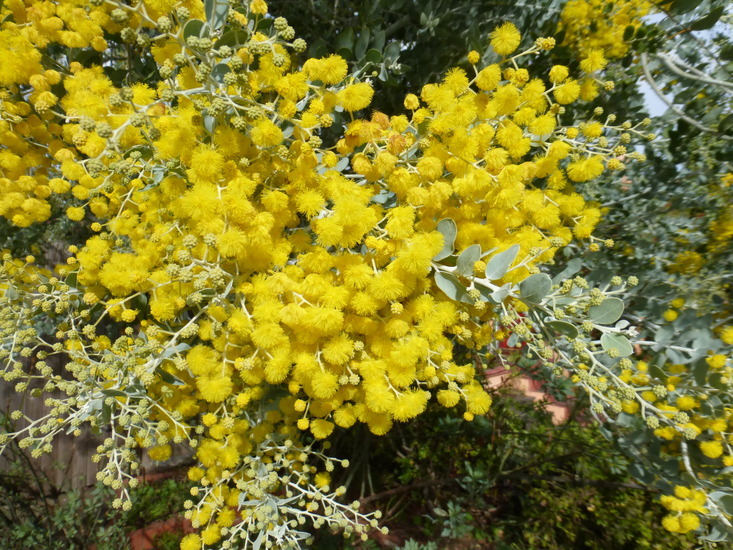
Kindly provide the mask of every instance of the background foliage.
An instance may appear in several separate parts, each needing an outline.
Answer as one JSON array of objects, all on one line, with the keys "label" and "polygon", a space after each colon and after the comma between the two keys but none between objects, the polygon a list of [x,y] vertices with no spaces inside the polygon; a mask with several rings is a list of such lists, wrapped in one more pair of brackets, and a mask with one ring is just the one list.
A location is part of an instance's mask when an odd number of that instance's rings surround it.
[{"label": "background foliage", "polygon": [[[585,104],[567,106],[568,113],[583,119],[599,107],[625,121],[646,117],[646,95],[663,92],[668,109],[645,129],[657,138],[636,146],[647,162],[631,165],[623,175],[611,174],[577,188],[580,193],[603,208],[604,217],[595,234],[614,241],[614,247],[568,247],[554,259],[553,273],[568,269],[601,286],[615,274],[638,275],[641,284],[624,295],[626,316],[638,329],[641,341],[633,358],[650,366],[650,373],[673,393],[673,400],[686,395],[697,401],[691,412],[707,418],[730,418],[730,379],[710,369],[709,357],[729,354],[733,336],[724,335],[733,322],[731,281],[733,221],[733,140],[732,43],[729,7],[722,1],[676,1],[661,7],[639,2],[640,11],[652,17],[623,23],[615,2],[586,3],[616,24],[611,38],[626,45],[604,70],[603,79],[614,80],[613,91]],[[416,509],[427,516],[414,540],[484,540],[519,548],[585,548],[591,538],[590,524],[605,530],[607,545],[659,548],[692,548],[691,538],[668,538],[670,546],[659,546],[661,515],[649,493],[629,486],[628,470],[645,487],[671,494],[675,485],[688,486],[699,481],[679,468],[681,438],[660,441],[637,416],[623,412],[612,423],[602,413],[600,431],[572,423],[544,438],[548,425],[537,410],[499,399],[489,418],[467,425],[435,411],[375,444],[375,452],[350,454],[349,489],[368,499],[370,493],[411,486],[418,478],[439,481],[435,492],[417,491],[398,504],[387,502],[387,509],[404,507],[403,516]],[[450,66],[471,67],[465,58],[468,50],[486,51],[487,32],[500,22],[510,20],[524,33],[524,46],[541,36],[557,35],[558,47],[530,63],[531,74],[545,73],[556,63],[578,70],[578,45],[563,27],[563,1],[524,4],[493,2],[270,2],[270,12],[286,17],[310,46],[302,59],[338,52],[358,77],[372,80],[376,93],[371,107],[391,114],[404,112],[404,94],[441,79]],[[58,263],[58,245],[84,241],[89,235],[83,227],[55,214],[50,221],[19,230],[2,220],[2,247],[17,254],[55,249],[46,265]],[[136,46],[117,44],[122,62],[105,70],[115,85],[159,79],[151,57],[135,57]],[[690,444],[690,453],[707,482],[718,485],[717,503],[731,513],[730,464],[714,468],[714,460]],[[565,461],[549,459],[527,471],[526,460],[549,446]],[[705,536],[710,543],[726,539],[726,525],[714,523]],[[589,21],[582,38],[587,42],[603,32]],[[450,436],[452,444],[442,450],[429,443]],[[349,437],[334,441],[334,450],[345,453]],[[32,536],[22,520],[13,536]],[[53,213],[61,213],[69,205],[54,198]],[[567,530],[557,517],[569,521],[582,527]],[[632,520],[619,511],[625,508],[636,510]],[[616,441],[624,456],[600,437]],[[460,491],[441,491],[444,481]],[[483,502],[490,513],[481,512],[474,502]],[[68,506],[79,508],[72,494]],[[567,388],[567,379],[556,383]]]}]

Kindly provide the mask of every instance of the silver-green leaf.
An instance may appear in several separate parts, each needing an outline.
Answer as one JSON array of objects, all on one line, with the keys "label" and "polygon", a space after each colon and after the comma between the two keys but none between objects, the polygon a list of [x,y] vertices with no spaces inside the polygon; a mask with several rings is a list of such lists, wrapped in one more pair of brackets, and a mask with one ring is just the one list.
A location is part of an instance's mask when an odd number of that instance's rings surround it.
[{"label": "silver-green leaf", "polygon": [[209,25],[212,30],[217,30],[223,26],[226,22],[229,9],[229,2],[226,0],[204,0],[204,3],[206,18]]},{"label": "silver-green leaf", "polygon": [[552,287],[552,282],[549,276],[543,273],[539,273],[530,276],[520,283],[519,288],[521,299],[529,304],[540,304],[544,298],[548,295]]},{"label": "silver-green leaf", "polygon": [[624,336],[619,334],[606,333],[601,336],[600,341],[601,345],[605,351],[608,351],[615,348],[621,357],[630,356],[633,352],[632,346],[628,339]]},{"label": "silver-green leaf", "polygon": [[457,233],[457,227],[455,222],[450,217],[439,221],[437,225],[437,231],[443,235],[444,240],[444,244],[442,249],[439,253],[435,255],[433,259],[437,261],[445,258],[453,254],[454,248],[454,244]]},{"label": "silver-green leaf", "polygon": [[502,278],[506,274],[517,255],[520,249],[520,246],[515,244],[507,249],[493,256],[487,264],[485,272],[487,278],[493,280]]},{"label": "silver-green leaf", "polygon": [[624,302],[618,298],[613,297],[604,299],[599,305],[589,307],[588,315],[591,321],[603,325],[611,324],[617,321],[621,316],[624,310]]},{"label": "silver-green leaf", "polygon": [[568,337],[569,339],[573,339],[578,337],[579,333],[578,329],[572,324],[564,321],[553,320],[545,323],[545,327],[553,331]]},{"label": "silver-green leaf", "polygon": [[470,303],[471,301],[466,289],[453,274],[437,271],[434,276],[436,284],[447,296],[453,300]]},{"label": "silver-green leaf", "polygon": [[479,244],[474,244],[465,249],[458,257],[456,265],[458,273],[467,277],[473,275],[473,266],[481,258],[481,248]]}]

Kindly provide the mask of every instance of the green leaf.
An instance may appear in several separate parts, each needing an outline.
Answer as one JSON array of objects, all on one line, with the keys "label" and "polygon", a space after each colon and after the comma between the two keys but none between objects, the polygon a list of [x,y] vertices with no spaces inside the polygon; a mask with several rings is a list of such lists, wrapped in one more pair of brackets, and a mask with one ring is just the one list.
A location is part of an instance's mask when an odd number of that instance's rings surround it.
[{"label": "green leaf", "polygon": [[5,291],[5,297],[10,300],[14,300],[18,299],[19,295],[18,291],[16,290],[14,286],[9,286]]},{"label": "green leaf", "polygon": [[673,0],[671,7],[671,11],[677,14],[682,14],[687,13],[693,10],[702,3],[702,0]]},{"label": "green leaf", "polygon": [[65,284],[72,288],[77,288],[77,272],[73,272],[67,276],[65,280]]},{"label": "green leaf", "polygon": [[466,289],[453,274],[437,271],[434,276],[436,284],[448,297],[455,301],[460,301],[468,303],[473,302],[468,295]]},{"label": "green leaf", "polygon": [[444,239],[444,245],[442,249],[433,259],[437,261],[445,258],[453,254],[454,248],[454,244],[457,233],[457,227],[455,222],[450,217],[439,221],[437,225],[437,231],[443,235]]},{"label": "green leaf", "polygon": [[728,534],[723,526],[717,523],[713,523],[710,527],[708,534],[700,537],[701,539],[712,542],[722,542],[728,540]]},{"label": "green leaf", "polygon": [[384,56],[385,60],[392,62],[396,61],[401,51],[402,47],[400,42],[392,42],[388,44],[384,51]]},{"label": "green leaf", "polygon": [[544,326],[549,329],[553,331],[561,334],[571,339],[577,338],[579,334],[578,330],[573,324],[563,321],[554,320],[556,321],[552,321],[546,322]]},{"label": "green leaf", "polygon": [[509,268],[516,257],[520,249],[520,246],[515,244],[507,249],[493,256],[487,264],[485,272],[486,278],[493,280],[500,279],[505,276]]},{"label": "green leaf", "polygon": [[611,324],[617,321],[621,316],[624,310],[624,302],[618,298],[613,297],[603,300],[599,305],[589,307],[589,317],[594,322],[603,325]]},{"label": "green leaf", "polygon": [[727,492],[719,491],[715,491],[710,494],[710,498],[714,501],[728,514],[733,514],[733,494]]},{"label": "green leaf", "polygon": [[336,40],[335,44],[335,48],[337,51],[342,49],[347,50],[350,54],[353,48],[354,44],[354,31],[352,27],[347,27],[344,31],[339,34]]},{"label": "green leaf", "polygon": [[231,47],[244,45],[248,40],[250,34],[240,28],[236,30],[229,30],[223,33],[220,39],[215,44],[215,49],[219,49],[221,47],[226,45]]},{"label": "green leaf", "polygon": [[[380,29],[380,30],[374,32],[373,36],[373,40],[372,40],[374,48],[375,49],[380,52],[380,58],[381,56],[381,51],[384,47],[386,39],[386,32]],[[367,54],[368,56],[368,51]]]},{"label": "green leaf", "polygon": [[623,40],[626,41],[630,41],[633,36],[635,32],[636,28],[634,25],[628,25],[625,29],[623,35]]},{"label": "green leaf", "polygon": [[545,298],[552,288],[552,282],[549,276],[543,273],[539,273],[530,276],[521,282],[519,286],[520,296],[525,303],[534,304],[539,304]]},{"label": "green leaf", "polygon": [[707,380],[712,387],[721,391],[728,391],[728,387],[725,382],[722,374],[717,372],[709,375]]},{"label": "green leaf", "polygon": [[600,338],[601,345],[605,351],[609,351],[610,349],[615,348],[619,352],[619,356],[624,357],[632,355],[633,349],[628,339],[624,336],[619,334],[605,333]]},{"label": "green leaf", "polygon": [[697,385],[702,387],[706,384],[709,367],[708,363],[703,359],[698,360],[696,365],[694,365],[692,370],[693,376]]},{"label": "green leaf", "polygon": [[181,352],[189,350],[191,346],[186,343],[180,343],[174,346],[168,347],[158,356],[162,359],[165,359],[170,357]]},{"label": "green leaf", "polygon": [[712,10],[709,14],[691,23],[688,27],[692,30],[705,30],[710,28],[714,26],[723,14],[724,10],[724,6],[718,6]]},{"label": "green leaf", "polygon": [[192,36],[197,37],[204,37],[209,35],[209,29],[203,21],[196,19],[192,19],[186,23],[183,30],[183,34],[184,40]]},{"label": "green leaf", "polygon": [[459,256],[456,263],[457,271],[462,275],[469,277],[473,274],[473,266],[481,258],[481,248],[479,244],[474,244],[465,249]]},{"label": "green leaf", "polygon": [[372,63],[380,63],[382,60],[382,54],[380,50],[374,49],[369,49],[365,55],[365,61]]},{"label": "green leaf", "polygon": [[224,63],[218,63],[212,68],[210,75],[213,80],[219,84],[224,84],[224,76],[228,73],[232,71],[228,64]]},{"label": "green leaf", "polygon": [[209,135],[213,135],[214,130],[216,125],[216,121],[215,117],[211,116],[212,115],[201,113],[203,114],[202,121],[203,125],[205,129]]},{"label": "green leaf", "polygon": [[111,406],[106,403],[106,401],[102,403],[101,412],[101,422],[105,425],[109,423],[111,419],[112,410]]},{"label": "green leaf", "polygon": [[729,114],[720,121],[718,125],[718,130],[720,133],[729,134],[733,135],[733,114]]},{"label": "green leaf", "polygon": [[223,26],[226,22],[229,9],[229,4],[228,0],[204,0],[204,5],[207,22],[212,30],[217,30]]},{"label": "green leaf", "polygon": [[110,389],[104,389],[100,391],[105,395],[109,396],[110,397],[126,397],[127,395],[126,393],[118,390]]},{"label": "green leaf", "polygon": [[161,367],[157,367],[155,370],[156,372],[164,382],[174,385],[182,385],[184,384],[182,380],[168,372]]},{"label": "green leaf", "polygon": [[361,29],[361,31],[356,41],[354,52],[357,59],[363,58],[367,50],[369,42],[370,36],[370,32],[368,28]]}]

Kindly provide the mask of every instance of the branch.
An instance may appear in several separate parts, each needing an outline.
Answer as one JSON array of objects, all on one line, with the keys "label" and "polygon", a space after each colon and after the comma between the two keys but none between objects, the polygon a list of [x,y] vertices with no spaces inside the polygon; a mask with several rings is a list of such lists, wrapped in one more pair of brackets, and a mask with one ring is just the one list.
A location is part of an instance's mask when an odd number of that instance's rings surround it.
[{"label": "branch", "polygon": [[728,141],[733,141],[733,137],[723,135],[718,132],[703,125],[696,120],[687,115],[670,101],[666,97],[661,91],[654,80],[649,70],[647,54],[643,52],[640,57],[641,63],[645,78],[656,94],[668,107],[670,109],[682,119],[702,131],[716,135],[722,139]]},{"label": "branch", "polygon": [[[671,70],[682,77],[707,83],[719,86],[733,90],[733,83],[720,80],[711,77],[703,72],[698,70],[682,61],[677,55],[673,57],[673,53],[661,53],[656,56],[662,60],[665,65]],[[679,67],[683,67],[688,70],[697,74],[690,74]]]}]

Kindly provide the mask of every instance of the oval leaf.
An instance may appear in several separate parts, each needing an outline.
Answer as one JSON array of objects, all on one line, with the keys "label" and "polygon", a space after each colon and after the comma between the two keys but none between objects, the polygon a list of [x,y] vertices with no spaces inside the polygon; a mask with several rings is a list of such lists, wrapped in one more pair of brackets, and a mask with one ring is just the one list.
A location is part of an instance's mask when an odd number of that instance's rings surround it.
[{"label": "oval leaf", "polygon": [[212,30],[217,30],[223,26],[227,19],[229,8],[229,4],[228,0],[204,0],[204,5],[207,22]]},{"label": "oval leaf", "polygon": [[453,274],[437,271],[434,276],[436,284],[448,297],[455,301],[460,301],[468,303],[472,302],[468,294],[466,289]]},{"label": "oval leaf", "polygon": [[439,221],[437,225],[437,230],[443,235],[444,241],[443,249],[439,253],[435,255],[433,259],[437,261],[445,258],[451,255],[454,250],[454,244],[457,233],[457,227],[455,222],[450,217]]},{"label": "oval leaf", "polygon": [[521,299],[530,304],[539,304],[549,293],[552,287],[552,282],[549,276],[543,273],[539,273],[530,276],[520,283],[519,288]]},{"label": "oval leaf", "polygon": [[485,274],[488,279],[495,280],[504,277],[512,263],[516,257],[520,249],[519,245],[515,245],[493,256],[487,264]]},{"label": "oval leaf", "polygon": [[458,272],[462,275],[469,277],[473,274],[473,266],[481,258],[481,248],[479,244],[474,244],[465,249],[459,256],[456,264]]},{"label": "oval leaf", "polygon": [[618,298],[613,297],[603,300],[599,305],[589,307],[589,318],[594,322],[603,325],[611,324],[617,321],[621,316],[624,310],[624,302]]},{"label": "oval leaf", "polygon": [[578,337],[579,333],[578,329],[570,323],[563,321],[549,321],[544,326],[553,331],[568,337],[570,339],[574,339]]},{"label": "oval leaf", "polygon": [[727,514],[733,514],[733,494],[721,491],[716,491],[710,494],[710,496]]},{"label": "oval leaf", "polygon": [[213,68],[210,74],[211,78],[220,85],[224,84],[224,76],[228,73],[232,71],[228,64],[224,63],[217,63]]},{"label": "oval leaf", "polygon": [[203,21],[196,19],[192,19],[186,23],[183,29],[183,34],[184,40],[191,36],[197,37],[204,37],[209,35],[209,29]]},{"label": "oval leaf", "polygon": [[704,30],[712,28],[717,22],[723,14],[724,10],[724,6],[718,6],[712,10],[709,14],[691,23],[688,27],[692,30]]},{"label": "oval leaf", "polygon": [[619,356],[624,357],[629,356],[633,353],[633,349],[628,339],[624,335],[605,333],[600,338],[601,345],[605,351],[609,351],[610,349],[615,348],[619,352]]}]

